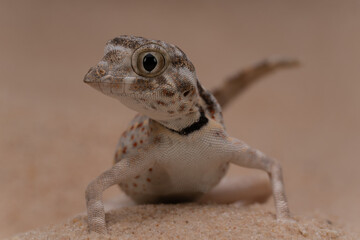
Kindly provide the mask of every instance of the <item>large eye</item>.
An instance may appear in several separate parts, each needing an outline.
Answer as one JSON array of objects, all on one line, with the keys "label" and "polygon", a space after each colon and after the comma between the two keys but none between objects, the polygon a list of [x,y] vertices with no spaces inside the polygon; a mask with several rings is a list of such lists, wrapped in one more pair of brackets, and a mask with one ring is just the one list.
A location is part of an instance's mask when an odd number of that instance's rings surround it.
[{"label": "large eye", "polygon": [[158,45],[154,44],[150,44],[141,47],[134,52],[132,59],[132,65],[135,72],[139,75],[146,77],[153,77],[158,75],[162,73],[166,68],[168,64],[168,56],[166,52],[163,48]]},{"label": "large eye", "polygon": [[151,76],[149,75],[154,76],[159,74],[163,69],[165,65],[165,59],[161,53],[153,51],[146,51],[138,55],[137,63],[137,67],[139,71],[138,75]]},{"label": "large eye", "polygon": [[144,56],[143,61],[143,65],[144,69],[150,73],[156,66],[158,61],[157,62],[157,58],[151,53],[148,53]]}]

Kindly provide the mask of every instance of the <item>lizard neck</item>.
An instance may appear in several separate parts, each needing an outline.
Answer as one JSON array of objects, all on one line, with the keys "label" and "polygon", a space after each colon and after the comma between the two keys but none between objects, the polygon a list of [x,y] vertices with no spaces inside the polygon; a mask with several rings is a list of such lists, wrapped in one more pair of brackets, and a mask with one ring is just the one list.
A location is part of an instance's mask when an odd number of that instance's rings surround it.
[{"label": "lizard neck", "polygon": [[171,120],[165,121],[161,120],[157,121],[162,125],[168,129],[181,135],[187,135],[195,131],[200,129],[208,123],[208,120],[204,112],[200,107],[199,111],[187,114],[188,115]]}]

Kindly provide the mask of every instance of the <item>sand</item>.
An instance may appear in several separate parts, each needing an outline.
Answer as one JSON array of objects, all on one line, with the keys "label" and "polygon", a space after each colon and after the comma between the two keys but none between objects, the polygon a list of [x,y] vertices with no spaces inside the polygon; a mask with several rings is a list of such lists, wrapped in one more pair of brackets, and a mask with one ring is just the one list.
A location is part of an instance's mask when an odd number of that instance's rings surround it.
[{"label": "sand", "polygon": [[10,239],[65,239],[149,239],[218,239],[291,239],[306,239],[319,240],[327,239],[335,240],[358,239],[346,232],[334,220],[323,218],[318,216],[304,217],[295,217],[295,223],[289,223],[277,222],[273,212],[263,205],[253,205],[250,207],[239,206],[235,204],[226,205],[208,204],[203,205],[191,203],[193,204],[157,205],[145,205],[126,207],[116,210],[111,211],[106,214],[108,229],[108,235],[89,234],[87,230],[86,215],[78,215],[61,224],[54,225],[14,236]]}]

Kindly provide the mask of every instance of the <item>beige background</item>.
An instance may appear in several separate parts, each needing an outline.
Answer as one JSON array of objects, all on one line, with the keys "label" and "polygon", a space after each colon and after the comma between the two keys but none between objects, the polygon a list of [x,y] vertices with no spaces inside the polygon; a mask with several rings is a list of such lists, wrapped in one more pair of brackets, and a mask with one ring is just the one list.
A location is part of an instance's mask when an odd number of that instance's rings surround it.
[{"label": "beige background", "polygon": [[[252,88],[234,102],[224,113],[229,133],[282,161],[290,206],[295,215],[317,211],[322,214],[337,216],[350,228],[360,232],[360,158],[360,94],[360,1],[252,1],[184,1],[180,3],[171,1],[0,1],[0,179],[0,238],[18,232],[60,221],[85,210],[84,190],[88,182],[110,166],[117,139],[134,113],[118,102],[98,93],[81,82],[86,71],[101,58],[105,41],[121,34],[131,34],[168,41],[181,47],[188,55],[196,67],[199,79],[208,88],[217,86],[226,78],[241,68],[269,56],[276,55],[293,56],[299,58],[303,64],[301,68],[276,73]],[[120,192],[114,187],[106,193],[107,198]],[[238,174],[240,168],[233,168],[230,174]],[[253,170],[252,174],[263,174]]]}]

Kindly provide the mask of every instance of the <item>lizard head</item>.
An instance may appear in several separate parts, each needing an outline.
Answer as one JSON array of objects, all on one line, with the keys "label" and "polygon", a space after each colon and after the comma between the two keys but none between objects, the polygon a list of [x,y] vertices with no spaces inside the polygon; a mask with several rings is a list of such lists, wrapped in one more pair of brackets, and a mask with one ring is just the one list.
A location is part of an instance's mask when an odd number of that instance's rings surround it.
[{"label": "lizard head", "polygon": [[104,56],[98,64],[90,69],[84,78],[84,82],[105,94],[120,100],[123,104],[132,109],[148,116],[156,120],[169,120],[178,118],[187,114],[190,114],[199,110],[197,106],[198,98],[197,79],[194,67],[184,53],[176,46],[157,40],[149,40],[141,37],[127,36],[123,35],[115,38],[107,42],[104,52]]}]

